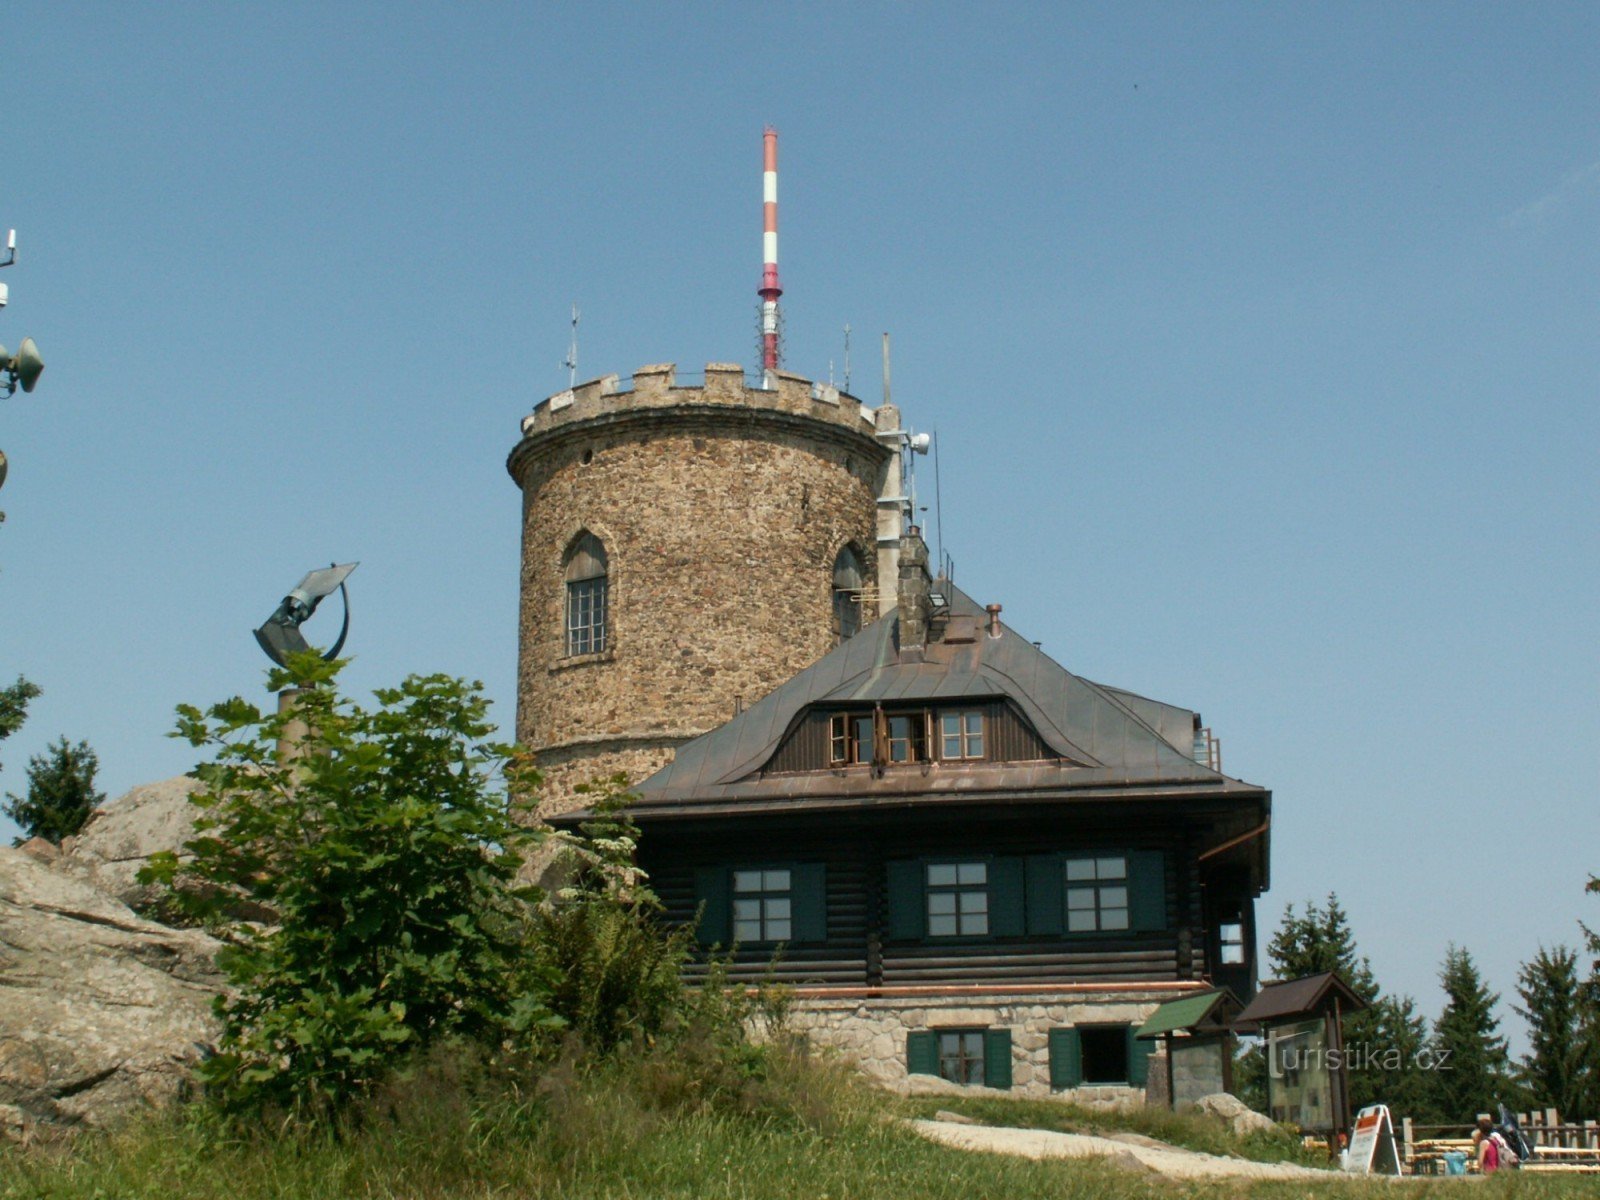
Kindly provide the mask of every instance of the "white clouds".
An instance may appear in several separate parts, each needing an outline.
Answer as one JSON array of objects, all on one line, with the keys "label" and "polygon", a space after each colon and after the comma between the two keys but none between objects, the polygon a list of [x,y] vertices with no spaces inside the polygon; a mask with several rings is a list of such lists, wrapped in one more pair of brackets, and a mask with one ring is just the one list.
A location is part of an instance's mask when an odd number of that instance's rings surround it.
[{"label": "white clouds", "polygon": [[1501,224],[1507,228],[1540,227],[1558,216],[1573,203],[1591,195],[1600,194],[1600,160],[1567,174],[1551,191],[1502,218]]}]

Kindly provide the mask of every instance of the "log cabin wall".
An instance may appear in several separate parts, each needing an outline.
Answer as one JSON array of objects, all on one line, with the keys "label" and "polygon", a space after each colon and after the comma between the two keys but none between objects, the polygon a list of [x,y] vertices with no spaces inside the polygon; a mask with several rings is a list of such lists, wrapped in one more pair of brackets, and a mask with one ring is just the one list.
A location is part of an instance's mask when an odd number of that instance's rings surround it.
[{"label": "log cabin wall", "polygon": [[[1209,939],[1204,925],[1193,837],[1183,827],[1130,831],[1082,820],[1064,837],[1064,822],[990,825],[978,837],[969,825],[876,828],[848,817],[826,830],[793,826],[761,836],[719,828],[645,830],[639,854],[672,924],[693,922],[707,869],[821,863],[826,876],[825,935],[819,940],[794,940],[785,945],[771,978],[799,985],[847,986],[948,985],[1169,981],[1204,977]],[[977,938],[896,937],[891,927],[888,877],[893,862],[962,858],[1009,859],[1092,852],[1161,852],[1163,928],[1115,933],[994,935]],[[740,946],[732,964],[731,977],[745,982],[769,975],[773,945]]]}]

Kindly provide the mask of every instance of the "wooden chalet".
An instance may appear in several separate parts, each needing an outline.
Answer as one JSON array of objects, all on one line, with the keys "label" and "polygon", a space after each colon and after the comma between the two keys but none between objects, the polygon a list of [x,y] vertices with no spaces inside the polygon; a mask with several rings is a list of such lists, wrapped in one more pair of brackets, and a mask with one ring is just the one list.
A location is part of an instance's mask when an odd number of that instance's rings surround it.
[{"label": "wooden chalet", "polygon": [[926,573],[926,548],[914,530],[902,544],[899,606],[725,724],[679,748],[674,762],[637,786],[641,862],[673,921],[697,924],[701,943],[733,949],[734,976],[755,980],[769,971],[798,988],[798,1023],[815,1037],[844,1048],[885,1081],[913,1087],[924,1077],[1030,1091],[1098,1086],[1134,1099],[1145,1083],[1152,1043],[1133,1036],[1160,1003],[1217,986],[1247,997],[1255,991],[1255,900],[1268,885],[1270,792],[1221,773],[1198,713],[1076,677],[971,599]]}]

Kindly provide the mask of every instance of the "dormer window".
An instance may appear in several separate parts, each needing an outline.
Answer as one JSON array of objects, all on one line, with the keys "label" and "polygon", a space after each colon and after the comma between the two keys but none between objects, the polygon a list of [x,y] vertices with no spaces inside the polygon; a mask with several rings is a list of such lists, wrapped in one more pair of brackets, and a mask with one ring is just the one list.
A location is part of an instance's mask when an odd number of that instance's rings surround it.
[{"label": "dormer window", "polygon": [[914,710],[836,713],[829,717],[829,764],[836,766],[874,763],[879,736],[883,741],[882,758],[886,764],[908,764],[933,761],[936,747],[940,761],[973,761],[985,758],[984,709],[919,709]]},{"label": "dormer window", "polygon": [[939,716],[940,724],[940,756],[946,760],[971,759],[983,759],[984,753],[983,712],[976,709],[942,711]]},{"label": "dormer window", "polygon": [[608,566],[606,551],[601,541],[592,534],[585,532],[575,539],[567,553],[565,567],[566,592],[565,601],[565,649],[568,656],[603,653],[607,648],[609,607]]}]

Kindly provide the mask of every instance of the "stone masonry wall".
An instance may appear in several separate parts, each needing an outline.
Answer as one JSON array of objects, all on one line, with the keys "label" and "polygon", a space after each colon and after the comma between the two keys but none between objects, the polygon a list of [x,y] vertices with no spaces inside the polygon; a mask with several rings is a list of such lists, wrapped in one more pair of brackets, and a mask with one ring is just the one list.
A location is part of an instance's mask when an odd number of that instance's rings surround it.
[{"label": "stone masonry wall", "polygon": [[[712,365],[703,387],[675,387],[671,366],[642,368],[624,393],[611,376],[547,400],[524,423],[524,436],[507,463],[524,494],[517,737],[535,751],[547,774],[542,807],[546,813],[574,807],[573,785],[620,770],[636,781],[665,764],[682,741],[716,727],[836,645],[832,611],[832,565],[841,547],[853,543],[870,570],[874,561],[877,499],[888,454],[875,436],[874,412],[848,396],[784,374],[773,391],[746,388],[741,368]],[[607,649],[600,654],[566,657],[564,555],[584,530],[598,536],[607,550],[610,610]]]},{"label": "stone masonry wall", "polygon": [[[898,1092],[985,1091],[956,1085],[931,1076],[908,1075],[906,1060],[908,1032],[944,1028],[1007,1028],[1011,1031],[1013,1087],[1007,1094],[1034,1097],[1056,1095],[1082,1103],[1113,1105],[1143,1104],[1146,1090],[1133,1087],[1083,1087],[1062,1092],[1051,1092],[1047,1035],[1052,1028],[1092,1024],[1141,1023],[1162,1003],[1160,999],[1143,1000],[1114,993],[1075,996],[933,997],[850,999],[797,998],[788,1026],[814,1043],[837,1051],[875,1080]],[[1152,1054],[1149,1070],[1164,1072],[1164,1059]]]}]

